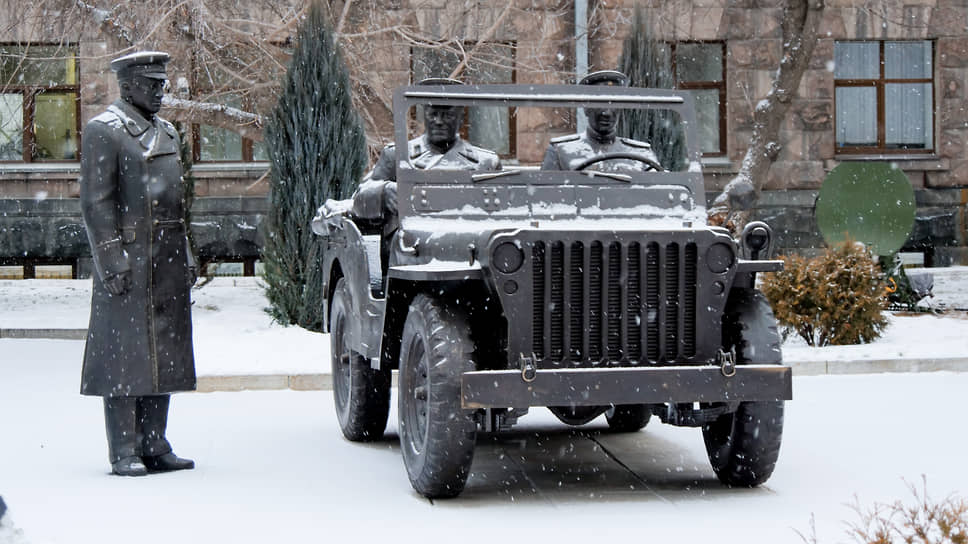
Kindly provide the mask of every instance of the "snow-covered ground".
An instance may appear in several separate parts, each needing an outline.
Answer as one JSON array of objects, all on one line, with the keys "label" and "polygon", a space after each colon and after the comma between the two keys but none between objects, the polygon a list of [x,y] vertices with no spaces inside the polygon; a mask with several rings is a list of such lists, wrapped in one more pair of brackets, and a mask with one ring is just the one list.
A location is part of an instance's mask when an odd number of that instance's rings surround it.
[{"label": "snow-covered ground", "polygon": [[[807,532],[813,513],[820,542],[846,542],[843,521],[857,519],[848,506],[855,496],[862,504],[908,497],[904,481],[917,482],[923,473],[933,496],[968,495],[968,475],[963,462],[968,443],[961,416],[968,372],[806,377],[794,378],[794,401],[788,403],[783,446],[777,471],[765,487],[753,490],[731,490],[720,486],[708,465],[699,431],[652,423],[640,433],[609,435],[600,419],[573,433],[542,409],[535,409],[509,434],[480,437],[468,489],[458,500],[429,502],[412,492],[399,453],[394,412],[384,440],[366,445],[345,442],[339,433],[330,392],[275,391],[176,395],[171,406],[170,436],[179,454],[197,459],[197,470],[133,479],[109,476],[100,399],[77,394],[83,341],[0,338],[0,492],[10,509],[0,530],[0,544],[47,543],[317,542],[336,539],[424,542],[444,539],[465,542],[545,540],[565,542],[656,540],[759,543],[802,542],[795,531]],[[275,324],[262,310],[267,304],[257,279],[223,277],[193,291],[196,358],[199,375],[327,372],[328,337]],[[894,317],[885,337],[871,345],[816,349],[789,340],[783,350],[787,361],[968,356],[968,322],[964,311]],[[90,280],[0,280],[0,328],[85,328],[88,316]],[[949,286],[934,290],[944,302],[968,294],[968,270],[960,268]]]},{"label": "snow-covered ground", "polygon": [[[263,310],[269,305],[260,279],[251,277],[221,277],[195,287],[192,292],[193,336],[197,372],[200,376],[270,374],[300,374],[329,372],[329,343],[328,336],[278,324]],[[0,329],[82,329],[88,326],[90,312],[91,280],[0,280]]]},{"label": "snow-covered ground", "polygon": [[726,489],[717,482],[707,462],[699,431],[651,423],[640,433],[609,435],[600,419],[572,433],[543,409],[535,409],[509,434],[480,438],[467,490],[456,500],[430,502],[411,491],[397,444],[394,412],[384,440],[371,444],[348,443],[339,433],[330,392],[277,391],[175,395],[168,432],[178,454],[196,459],[197,470],[138,478],[109,476],[100,399],[78,396],[77,370],[82,341],[1,339],[0,412],[3,421],[0,454],[0,492],[10,507],[9,516],[24,538],[5,542],[44,544],[162,543],[371,542],[582,542],[613,541],[759,543],[802,542],[794,531],[808,532],[812,514],[822,543],[845,542],[843,521],[856,519],[848,506],[855,497],[863,504],[908,497],[904,481],[916,482],[926,474],[930,493],[939,498],[951,493],[968,494],[964,456],[968,443],[961,416],[968,373],[928,373],[806,377],[794,379],[795,400],[788,403],[781,457],[772,479],[759,489]]}]

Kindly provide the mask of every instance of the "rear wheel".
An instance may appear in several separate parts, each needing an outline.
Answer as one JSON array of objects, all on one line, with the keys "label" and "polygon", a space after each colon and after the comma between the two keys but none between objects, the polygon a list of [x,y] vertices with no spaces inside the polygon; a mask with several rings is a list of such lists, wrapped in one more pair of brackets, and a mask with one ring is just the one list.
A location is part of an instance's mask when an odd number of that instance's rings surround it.
[{"label": "rear wheel", "polygon": [[[703,436],[709,459],[718,478],[726,485],[748,487],[757,486],[767,481],[772,474],[779,454],[782,435],[784,401],[779,401],[741,402],[736,412],[722,415],[712,423],[703,426]],[[781,364],[780,338],[772,310],[764,295],[755,289],[739,289],[731,293],[724,319],[724,350],[735,349],[737,363]]]},{"label": "rear wheel", "polygon": [[474,369],[474,345],[470,338],[468,320],[462,312],[421,293],[414,298],[404,325],[400,355],[399,386],[399,428],[402,453],[411,483],[416,491],[430,498],[454,497],[462,491],[468,477],[475,446],[477,427],[472,411],[461,409],[461,374]]},{"label": "rear wheel", "polygon": [[591,421],[606,411],[606,408],[601,406],[556,406],[547,408],[561,421],[566,424],[574,426],[583,425]]},{"label": "rear wheel", "polygon": [[331,319],[332,326],[330,335],[334,402],[339,425],[344,436],[351,441],[372,441],[382,437],[388,419],[390,395],[390,371],[372,369],[364,357],[352,349],[349,340],[350,299],[347,285],[344,278],[339,278],[333,296]]},{"label": "rear wheel", "polygon": [[646,426],[651,418],[652,412],[651,405],[645,404],[632,404],[630,405],[617,405],[610,408],[605,413],[610,430],[617,432],[634,432],[640,430]]}]

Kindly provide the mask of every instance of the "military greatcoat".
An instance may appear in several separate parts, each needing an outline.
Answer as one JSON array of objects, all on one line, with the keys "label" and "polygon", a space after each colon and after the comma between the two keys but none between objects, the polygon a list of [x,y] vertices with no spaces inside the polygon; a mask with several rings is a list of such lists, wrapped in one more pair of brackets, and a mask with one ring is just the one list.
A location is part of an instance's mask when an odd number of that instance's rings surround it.
[{"label": "military greatcoat", "polygon": [[[179,138],[172,124],[155,116],[149,119],[120,99],[86,125],[83,135],[80,188],[82,211],[95,264],[91,312],[82,373],[81,394],[99,396],[143,396],[195,389],[196,381],[193,356],[190,303],[190,267],[194,266],[186,235],[182,167],[179,154]],[[132,288],[122,295],[111,295],[105,288],[103,280],[129,269]]]},{"label": "military greatcoat", "polygon": [[[587,159],[609,153],[631,153],[644,156],[658,162],[649,143],[627,138],[615,138],[611,141],[601,142],[587,133],[575,134],[551,139],[542,162],[541,170],[572,170]],[[650,169],[645,163],[631,159],[610,159],[596,164],[590,167],[597,170],[611,172],[634,171],[645,171]]]},{"label": "military greatcoat", "polygon": [[[454,143],[445,153],[441,153],[428,143],[426,135],[408,141],[408,158],[415,169],[442,169],[480,171],[502,170],[500,160],[495,152],[475,146],[458,137]],[[353,198],[352,210],[355,217],[366,219],[381,219],[385,208],[383,200],[385,184],[396,181],[396,148],[392,143],[382,150],[381,155],[373,169],[364,179]],[[388,228],[395,231],[397,225],[393,222]]]}]

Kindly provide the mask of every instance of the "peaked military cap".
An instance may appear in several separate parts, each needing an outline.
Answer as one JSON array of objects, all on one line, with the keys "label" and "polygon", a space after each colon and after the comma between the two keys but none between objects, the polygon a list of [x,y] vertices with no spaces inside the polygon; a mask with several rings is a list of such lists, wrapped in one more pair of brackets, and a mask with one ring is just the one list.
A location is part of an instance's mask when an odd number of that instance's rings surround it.
[{"label": "peaked military cap", "polygon": [[590,73],[583,77],[578,83],[582,85],[601,85],[620,86],[624,87],[628,85],[628,77],[624,74],[618,71],[612,70],[603,70]]},{"label": "peaked military cap", "polygon": [[432,77],[430,78],[426,78],[418,82],[418,85],[461,85],[465,84],[462,81],[450,78],[438,77]]},{"label": "peaked military cap", "polygon": [[136,76],[145,77],[153,79],[168,79],[166,72],[166,65],[170,59],[170,54],[158,51],[143,51],[129,54],[113,60],[110,64],[111,70],[117,73],[119,79],[124,79]]}]

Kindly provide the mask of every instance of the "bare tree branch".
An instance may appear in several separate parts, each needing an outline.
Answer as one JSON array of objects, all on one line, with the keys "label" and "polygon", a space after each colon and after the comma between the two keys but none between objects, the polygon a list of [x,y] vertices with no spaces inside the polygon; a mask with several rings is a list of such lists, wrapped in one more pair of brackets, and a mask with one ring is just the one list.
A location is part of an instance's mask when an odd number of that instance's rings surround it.
[{"label": "bare tree branch", "polygon": [[175,120],[203,124],[236,131],[245,137],[257,141],[263,141],[263,129],[265,118],[260,115],[248,112],[222,104],[207,102],[200,102],[177,98],[167,95],[163,99],[162,104],[170,113],[170,117]]},{"label": "bare tree branch", "polygon": [[118,22],[112,11],[102,9],[81,0],[75,0],[75,5],[92,16],[94,20],[105,34],[112,36],[124,44],[131,46],[137,42],[128,28]]},{"label": "bare tree branch", "polygon": [[335,30],[336,35],[339,36],[344,28],[347,16],[353,4],[353,0],[346,0],[343,6],[338,23]]},{"label": "bare tree branch", "polygon": [[802,77],[808,65],[817,41],[817,32],[822,19],[825,6],[824,0],[788,0],[783,8],[783,17],[781,23],[783,46],[781,62],[769,93],[755,108],[753,114],[753,135],[739,172],[716,198],[708,211],[711,223],[727,226],[735,233],[739,233],[748,221],[755,203],[766,182],[768,172],[780,152],[779,136],[780,126],[798,89]]},{"label": "bare tree branch", "polygon": [[496,31],[510,12],[515,1],[509,0],[505,6],[501,14],[476,42],[469,53],[463,55],[459,64],[454,68],[449,77],[454,78],[458,77],[465,69],[469,60],[481,45],[490,41]]},{"label": "bare tree branch", "polygon": [[[49,42],[52,35],[61,36],[62,43],[77,42],[80,36],[95,36],[94,41],[107,42],[102,52],[91,48],[82,59],[101,62],[136,49],[162,49],[173,55],[168,69],[178,93],[166,97],[164,114],[175,120],[221,127],[257,141],[262,139],[263,117],[274,106],[287,65],[286,50],[309,6],[309,0],[142,0],[118,4],[113,0],[8,0],[6,21],[28,42]],[[558,74],[557,61],[545,57],[549,36],[534,37],[530,50],[542,53],[517,54],[515,42],[502,37],[514,19],[540,15],[550,20],[570,21],[571,6],[565,1],[536,7],[514,0],[460,3],[456,10],[449,10],[440,28],[425,24],[415,13],[422,6],[388,10],[383,3],[348,0],[330,0],[335,31],[348,67],[354,90],[354,104],[365,120],[370,155],[375,158],[387,140],[392,124],[392,90],[401,83],[401,71],[373,72],[373,58],[417,47],[439,51],[445,57],[456,56],[459,62],[452,72],[455,77],[470,70],[491,69]],[[491,45],[507,46],[513,52],[505,57],[493,55]],[[473,42],[460,39],[469,27],[479,30]]]}]

